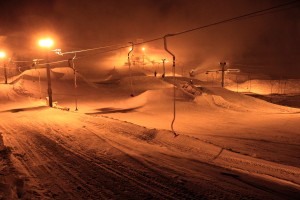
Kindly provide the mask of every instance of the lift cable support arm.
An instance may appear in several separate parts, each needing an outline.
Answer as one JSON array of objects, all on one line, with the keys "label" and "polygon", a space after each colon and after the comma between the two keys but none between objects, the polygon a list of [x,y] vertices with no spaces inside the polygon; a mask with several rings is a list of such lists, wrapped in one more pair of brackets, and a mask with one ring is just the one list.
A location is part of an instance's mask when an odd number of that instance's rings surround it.
[{"label": "lift cable support arm", "polygon": [[173,127],[176,117],[176,93],[175,89],[176,91],[175,82],[175,56],[172,52],[168,50],[167,43],[167,37],[175,36],[172,34],[168,34],[163,37],[164,39],[164,47],[167,52],[171,55],[172,55],[173,61],[173,66],[172,64],[173,68],[172,67],[173,71],[173,119],[171,123],[171,128],[175,138],[176,137],[179,135],[174,131],[174,127]]},{"label": "lift cable support arm", "polygon": [[131,48],[129,52],[128,53],[128,62],[130,77],[130,81],[131,91],[131,95],[129,96],[133,97],[134,95],[134,90],[132,82],[132,77],[131,68],[130,55],[134,48],[134,43],[132,42],[128,42],[131,44]]}]

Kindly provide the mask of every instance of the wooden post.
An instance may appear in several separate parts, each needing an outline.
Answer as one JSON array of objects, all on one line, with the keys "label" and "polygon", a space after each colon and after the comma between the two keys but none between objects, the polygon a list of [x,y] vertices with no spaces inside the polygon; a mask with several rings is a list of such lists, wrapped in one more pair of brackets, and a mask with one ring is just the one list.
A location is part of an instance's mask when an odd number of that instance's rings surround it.
[{"label": "wooden post", "polygon": [[221,67],[222,69],[221,68],[222,74],[222,80],[221,85],[224,89],[224,80],[225,72],[225,68],[226,62],[220,62]]},{"label": "wooden post", "polygon": [[7,72],[6,65],[3,61],[4,72],[5,84],[7,84]]},{"label": "wooden post", "polygon": [[47,73],[48,89],[49,105],[51,107],[53,107],[52,94],[51,80],[50,67],[48,55],[48,53],[47,51],[46,58],[46,63],[47,61],[46,66]]},{"label": "wooden post", "polygon": [[165,76],[165,60],[167,59],[162,59],[163,63],[163,71],[162,78],[166,77]]}]

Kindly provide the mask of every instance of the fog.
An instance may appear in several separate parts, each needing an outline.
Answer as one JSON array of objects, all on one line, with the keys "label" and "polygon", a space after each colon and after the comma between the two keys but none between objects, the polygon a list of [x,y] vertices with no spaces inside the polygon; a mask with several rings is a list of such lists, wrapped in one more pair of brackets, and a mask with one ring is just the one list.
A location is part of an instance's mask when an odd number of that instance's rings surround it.
[{"label": "fog", "polygon": [[[300,161],[298,156],[300,149],[300,102],[299,37],[300,1],[289,3],[283,0],[213,0],[209,1],[183,0],[46,0],[2,0],[0,7],[0,199],[300,199]],[[176,56],[176,77],[172,72],[172,59],[169,50]],[[281,4],[273,11],[258,12]],[[225,67],[220,74],[220,62],[227,62]],[[166,41],[169,51],[164,50]],[[257,12],[250,17],[245,14]],[[237,21],[237,16],[245,16]]]},{"label": "fog", "polygon": [[[127,45],[129,41],[137,42],[138,38],[144,41],[162,36],[169,33],[174,33],[208,24],[285,3],[285,1],[239,1],[235,0],[227,1],[208,1],[192,0],[188,1],[178,0],[163,0],[158,2],[149,0],[107,1],[60,1],[56,0],[40,1],[14,1],[1,2],[1,18],[0,43],[2,47],[13,56],[27,58],[41,57],[40,49],[36,46],[38,38],[45,35],[51,35],[55,40],[56,48],[60,48],[64,51],[84,49],[115,44]],[[170,49],[175,53],[176,59],[180,61],[180,65],[186,69],[199,68],[203,70],[218,68],[218,63],[225,60],[231,68],[239,68],[246,73],[263,73],[274,77],[291,78],[296,78],[300,75],[298,54],[300,42],[298,37],[300,24],[299,3],[284,7],[285,10],[277,11],[263,15],[219,25],[174,37],[168,39]],[[77,64],[87,75],[89,70],[94,76],[96,71],[100,73],[104,69],[110,69],[117,65],[121,67],[126,64],[127,48],[107,54],[100,54],[82,59]],[[158,52],[163,53],[163,40],[146,44],[151,51],[147,50],[148,57]]]}]

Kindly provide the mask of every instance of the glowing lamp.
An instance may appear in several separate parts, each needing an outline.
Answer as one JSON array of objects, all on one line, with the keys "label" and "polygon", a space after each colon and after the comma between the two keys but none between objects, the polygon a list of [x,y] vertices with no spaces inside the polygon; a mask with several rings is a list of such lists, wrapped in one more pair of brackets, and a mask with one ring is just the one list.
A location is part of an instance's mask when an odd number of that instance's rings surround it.
[{"label": "glowing lamp", "polygon": [[142,51],[145,51],[145,47],[144,48],[143,46]]},{"label": "glowing lamp", "polygon": [[4,58],[6,55],[6,53],[2,51],[0,53],[0,58]]},{"label": "glowing lamp", "polygon": [[54,43],[52,39],[48,38],[44,39],[39,40],[39,46],[49,48],[52,46],[53,46]]}]

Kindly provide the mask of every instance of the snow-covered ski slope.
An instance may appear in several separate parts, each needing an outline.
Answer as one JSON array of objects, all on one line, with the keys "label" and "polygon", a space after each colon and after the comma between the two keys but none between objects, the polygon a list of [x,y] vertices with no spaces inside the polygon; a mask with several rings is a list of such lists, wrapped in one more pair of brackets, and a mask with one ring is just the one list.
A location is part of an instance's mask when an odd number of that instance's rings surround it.
[{"label": "snow-covered ski slope", "polygon": [[[160,77],[148,76],[144,73],[134,72],[131,77],[128,70],[111,70],[102,80],[92,83],[77,73],[77,87],[75,91],[73,70],[68,68],[52,69],[53,100],[60,106],[69,107],[70,112],[46,107],[47,85],[44,69],[27,71],[22,74],[11,84],[0,84],[0,131],[5,146],[11,150],[11,161],[17,178],[23,181],[21,196],[25,198],[56,198],[60,199],[73,198],[161,198],[198,199],[202,197],[208,198],[245,199],[272,199],[296,198],[300,192],[300,165],[298,153],[300,149],[300,110],[273,104],[218,87],[200,86],[196,88],[187,81],[177,79],[175,100],[176,106],[174,129],[179,136],[174,138],[170,125],[174,117],[173,102],[173,86],[170,81],[166,82]],[[2,183],[14,188],[14,182],[9,179],[0,179]],[[14,189],[3,192],[14,197]],[[75,111],[75,97],[77,97],[78,111]]]}]

